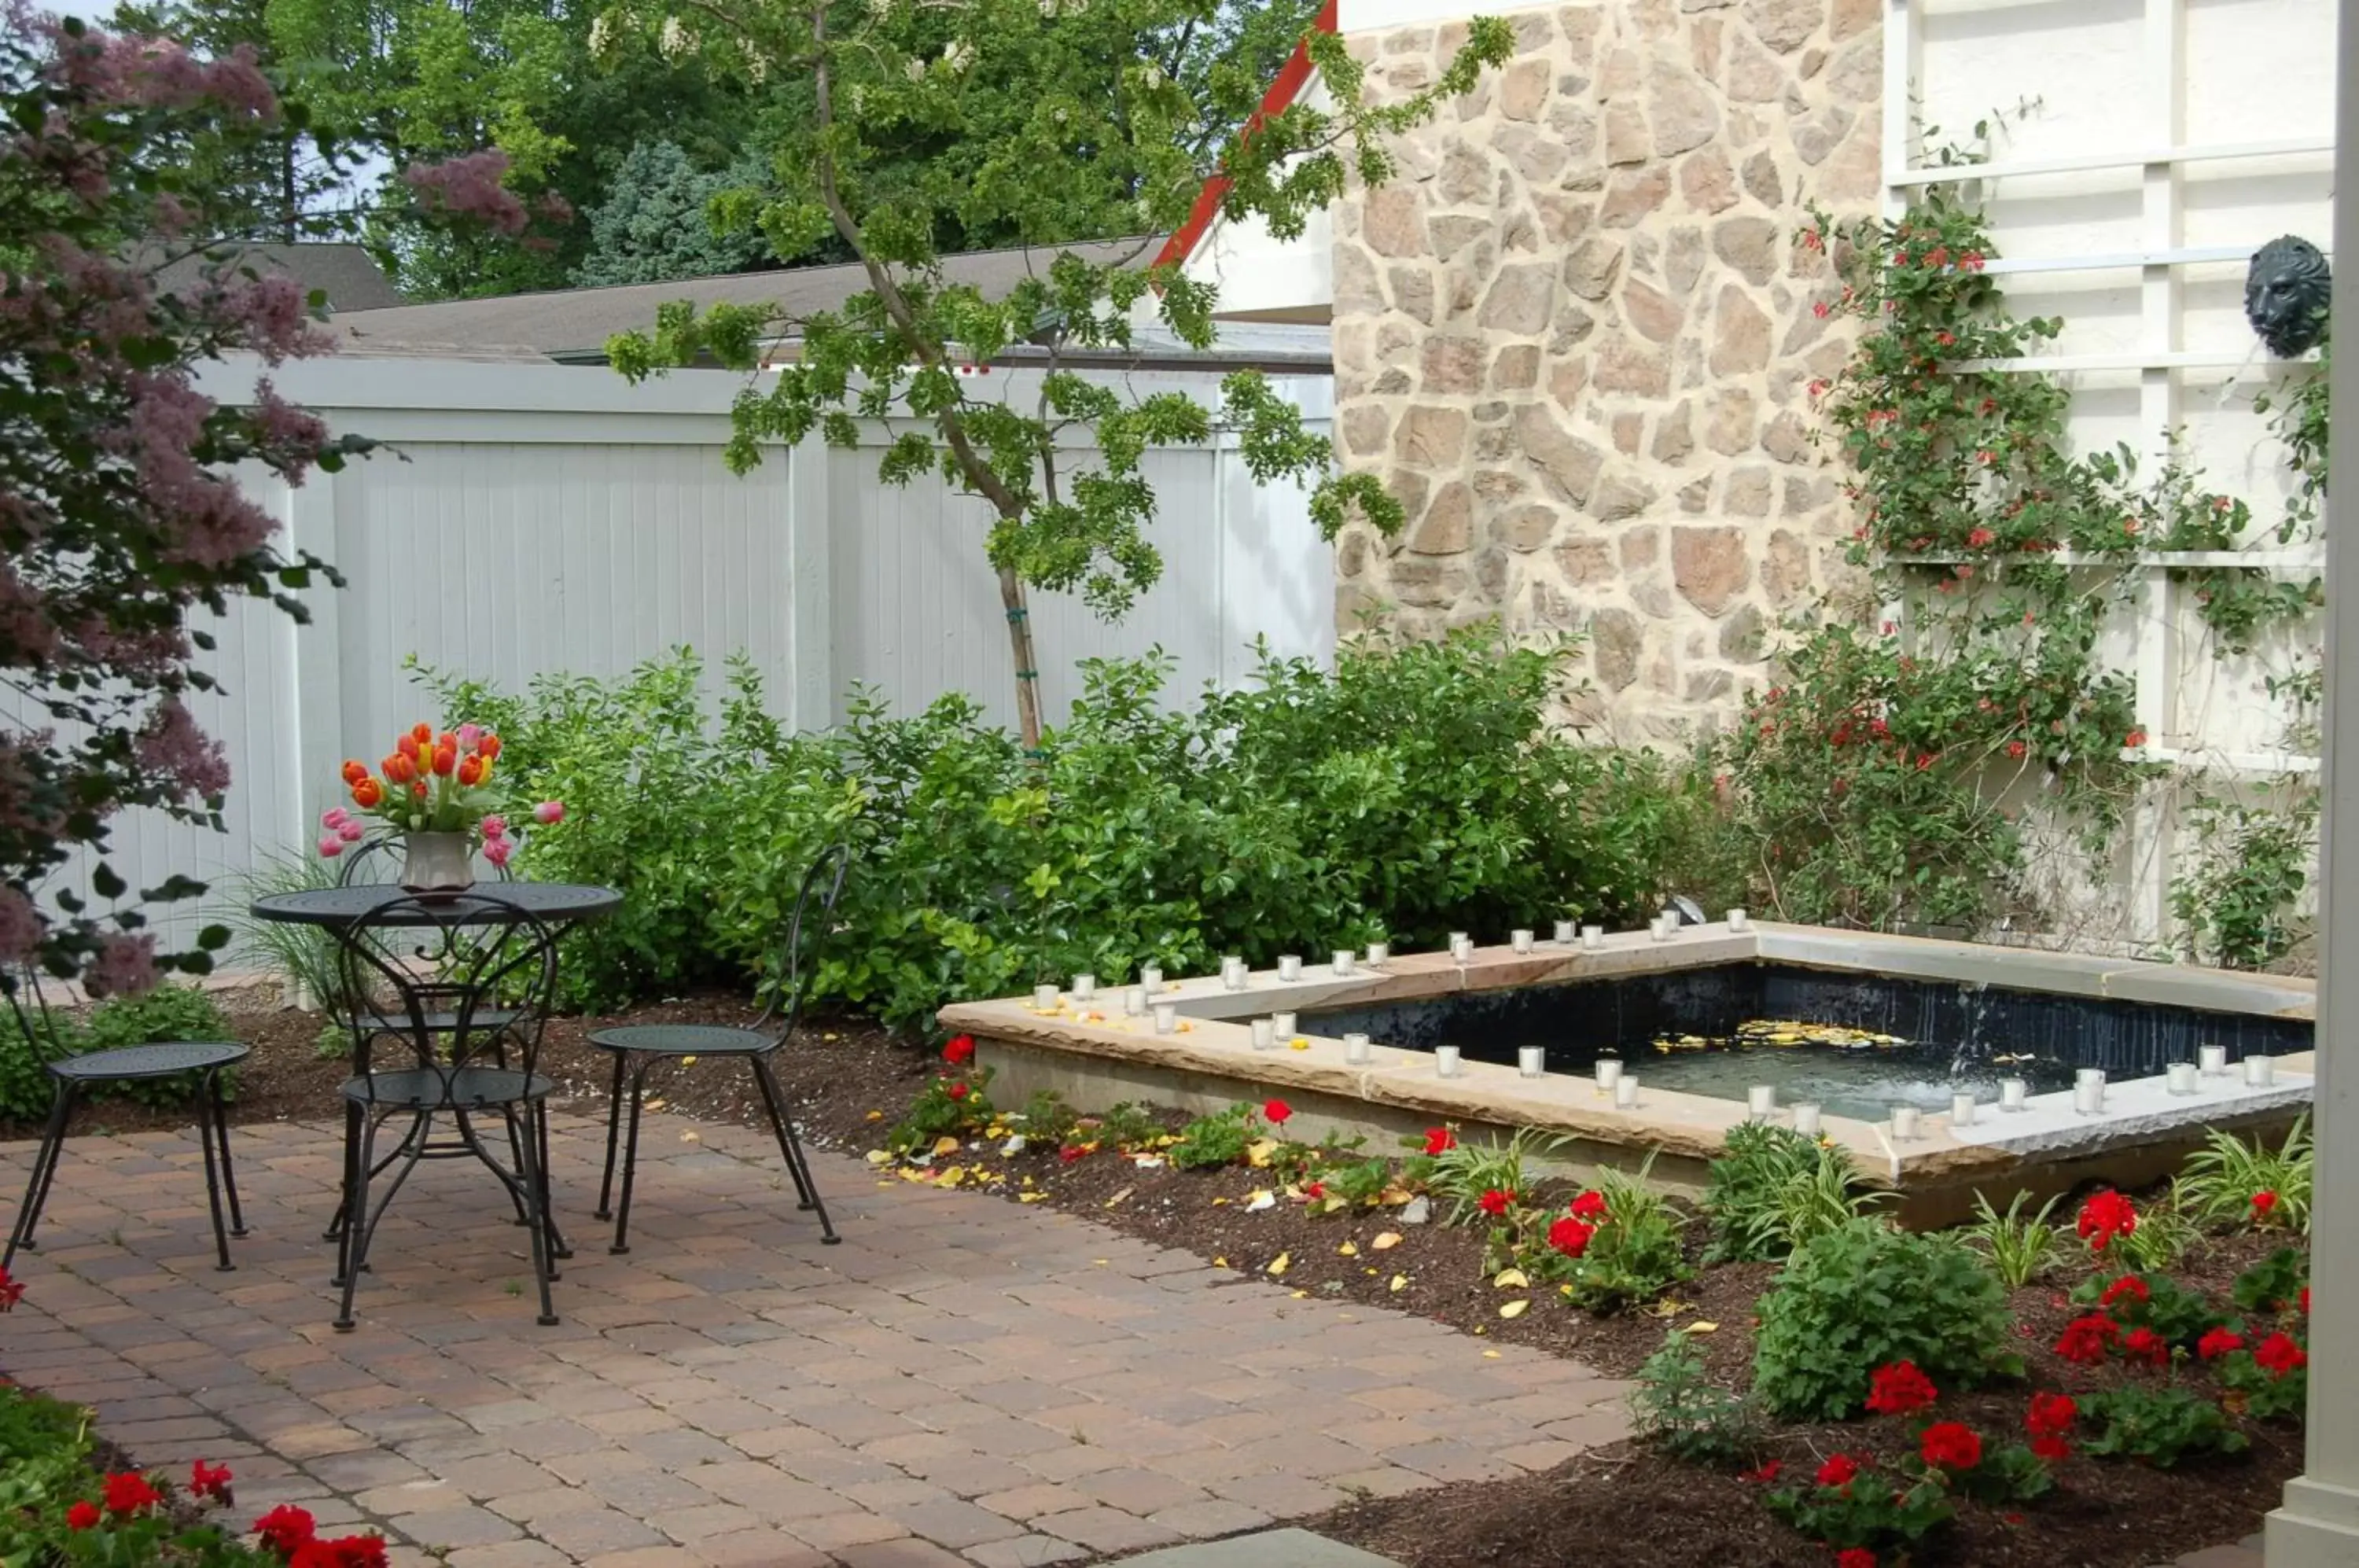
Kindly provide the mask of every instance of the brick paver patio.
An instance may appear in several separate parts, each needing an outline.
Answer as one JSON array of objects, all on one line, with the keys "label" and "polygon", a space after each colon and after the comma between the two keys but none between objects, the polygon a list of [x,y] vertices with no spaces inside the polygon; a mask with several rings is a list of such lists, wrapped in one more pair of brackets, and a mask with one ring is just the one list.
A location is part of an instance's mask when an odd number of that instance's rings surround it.
[{"label": "brick paver patio", "polygon": [[[466,1161],[421,1166],[381,1231],[353,1334],[332,1332],[331,1247],[318,1238],[332,1208],[338,1133],[324,1124],[245,1127],[234,1140],[252,1238],[234,1244],[237,1272],[213,1270],[194,1134],[78,1138],[70,1144],[38,1252],[19,1259],[28,1296],[0,1325],[0,1368],[98,1410],[107,1434],[152,1466],[224,1459],[237,1471],[240,1517],[298,1501],[332,1526],[371,1524],[460,1568],[771,1568],[1044,1564],[1248,1529],[1370,1495],[1539,1469],[1625,1433],[1621,1385],[1544,1355],[1472,1338],[1419,1319],[1305,1298],[1045,1208],[893,1181],[842,1156],[813,1156],[845,1243],[821,1248],[766,1140],[749,1131],[649,1116],[630,1256],[614,1258],[591,1217],[603,1128],[560,1117],[554,1139],[560,1215],[578,1251],[557,1287],[561,1326],[537,1327],[522,1236],[490,1175]],[[0,1192],[13,1203],[32,1149],[0,1148]]]}]

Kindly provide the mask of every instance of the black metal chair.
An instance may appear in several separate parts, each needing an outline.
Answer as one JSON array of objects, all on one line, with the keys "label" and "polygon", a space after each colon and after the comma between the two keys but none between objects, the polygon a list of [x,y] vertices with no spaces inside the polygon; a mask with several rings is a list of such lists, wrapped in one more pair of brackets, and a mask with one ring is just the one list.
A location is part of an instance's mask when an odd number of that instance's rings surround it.
[{"label": "black metal chair", "polygon": [[[542,921],[491,893],[390,898],[340,931],[355,1074],[341,1087],[353,1135],[347,1143],[336,1285],[343,1290],[337,1330],[352,1329],[354,1295],[378,1225],[403,1184],[422,1159],[476,1158],[498,1177],[527,1230],[543,1325],[556,1323],[550,1290],[564,1247],[553,1223],[549,1198],[546,1105],[552,1082],[536,1072],[541,1030],[556,985],[556,937]],[[503,1117],[515,1169],[504,1168],[484,1146],[474,1119],[485,1112]],[[404,1116],[410,1125],[388,1156],[376,1158],[375,1142],[387,1123]],[[372,1210],[369,1192],[375,1178],[398,1160],[400,1167]],[[435,1142],[432,1124],[447,1114],[456,1129],[456,1139]],[[379,1067],[375,1055],[380,1046],[393,1046],[397,1066]]]},{"label": "black metal chair", "polygon": [[[42,1062],[52,1086],[52,1105],[16,1221],[0,1257],[0,1271],[7,1268],[18,1251],[37,1248],[36,1231],[52,1187],[72,1112],[84,1095],[105,1086],[166,1079],[190,1073],[198,1075],[197,1116],[219,1271],[234,1270],[227,1239],[246,1236],[234,1181],[220,1074],[251,1054],[251,1046],[236,1041],[178,1041],[144,1044],[72,1054],[60,1051]],[[24,1038],[37,1053],[59,1040],[47,1006],[29,977],[9,986],[7,999]],[[33,1013],[27,1013],[26,992],[33,996]]]},{"label": "black metal chair", "polygon": [[[690,1025],[637,1025],[596,1031],[587,1043],[614,1056],[604,1171],[596,1218],[616,1220],[612,1254],[625,1254],[646,1077],[655,1063],[703,1057],[745,1059],[752,1069],[802,1211],[816,1211],[825,1244],[840,1243],[786,1111],[770,1058],[792,1038],[805,998],[808,976],[832,923],[851,858],[849,843],[840,843],[822,852],[805,873],[792,910],[773,994],[762,1015],[748,1028]],[[626,1077],[628,1082],[628,1130],[622,1143],[622,1181],[619,1210],[611,1209]],[[804,952],[806,924],[816,927],[808,959]],[[824,886],[814,909],[812,895]]]}]

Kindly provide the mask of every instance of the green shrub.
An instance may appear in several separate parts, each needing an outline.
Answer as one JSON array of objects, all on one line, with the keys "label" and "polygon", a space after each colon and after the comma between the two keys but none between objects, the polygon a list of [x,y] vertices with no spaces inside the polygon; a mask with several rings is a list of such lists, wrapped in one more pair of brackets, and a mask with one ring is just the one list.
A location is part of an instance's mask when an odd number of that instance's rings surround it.
[{"label": "green shrub", "polygon": [[516,865],[525,875],[618,887],[623,908],[570,937],[563,972],[570,1002],[605,1005],[767,974],[802,872],[825,844],[848,835],[855,855],[814,995],[921,1029],[948,1000],[1018,993],[1036,982],[1088,971],[1109,982],[1151,962],[1183,974],[1232,952],[1257,962],[1369,940],[1436,946],[1454,929],[1495,931],[1568,910],[1614,920],[1650,897],[1682,810],[1652,759],[1587,749],[1549,723],[1572,649],[1512,648],[1476,630],[1437,642],[1346,645],[1331,674],[1308,660],[1264,658],[1250,687],[1167,708],[1168,659],[1084,662],[1082,695],[1033,757],[966,697],[945,697],[917,715],[893,715],[872,693],[855,693],[841,727],[789,735],[768,715],[751,668],[734,662],[716,723],[707,717],[701,664],[685,651],[612,681],[544,677],[521,696],[427,670],[444,716],[489,724],[504,736],[503,773],[516,800],[562,799],[566,820],[529,833]]},{"label": "green shrub", "polygon": [[1687,1463],[1732,1468],[1751,1457],[1762,1436],[1757,1413],[1748,1399],[1713,1384],[1707,1375],[1704,1358],[1690,1334],[1675,1329],[1639,1369],[1629,1399],[1636,1435]]},{"label": "green shrub", "polygon": [[1174,1169],[1188,1170],[1224,1167],[1240,1163],[1256,1131],[1254,1108],[1240,1103],[1223,1111],[1199,1117],[1187,1124],[1168,1151],[1168,1159]]},{"label": "green shrub", "polygon": [[1724,1138],[1725,1154],[1711,1163],[1702,1206],[1711,1222],[1711,1239],[1704,1257],[1707,1263],[1782,1260],[1802,1241],[1843,1224],[1889,1195],[1861,1191],[1852,1160],[1843,1149],[1766,1123],[1748,1123],[1731,1129]]},{"label": "green shrub", "polygon": [[1794,1420],[1839,1420],[1859,1410],[1875,1367],[1907,1359],[1944,1388],[1973,1387],[2008,1366],[2009,1325],[2000,1283],[1979,1260],[1954,1241],[1897,1230],[1882,1222],[1862,1218],[1813,1238],[1797,1249],[1761,1305],[1756,1359],[1756,1393],[1774,1414]]},{"label": "green shrub", "polygon": [[[229,1022],[211,995],[192,987],[165,985],[141,995],[113,997],[96,1006],[80,1024],[62,1010],[44,1007],[30,996],[20,996],[22,1008],[0,1005],[0,1116],[22,1122],[47,1117],[53,1099],[45,1063],[66,1056],[160,1041],[234,1040]],[[109,1085],[105,1093],[166,1109],[190,1102],[199,1085],[198,1074]],[[234,1072],[223,1073],[224,1096],[234,1092]]]},{"label": "green shrub", "polygon": [[2083,1397],[2079,1402],[2083,1432],[2081,1450],[2093,1456],[2133,1458],[2158,1468],[2169,1468],[2191,1454],[2241,1452],[2249,1441],[2233,1425],[2218,1404],[2175,1386],[2154,1388],[2128,1384]]},{"label": "green shrub", "polygon": [[2060,1234],[2049,1220],[2061,1195],[2052,1196],[2033,1214],[2024,1214],[2030,1196],[2018,1191],[2003,1214],[1995,1209],[1985,1194],[1975,1192],[1976,1222],[1967,1229],[1963,1240],[1986,1258],[2003,1285],[2011,1290],[2024,1288],[2054,1260]]},{"label": "green shrub", "polygon": [[2189,1159],[2180,1183],[2181,1200],[2191,1214],[2204,1223],[2231,1222],[2263,1226],[2283,1226],[2309,1233],[2314,1163],[2314,1148],[2306,1113],[2297,1119],[2279,1147],[2273,1149],[2257,1135],[2248,1143],[2236,1134],[2214,1128],[2208,1131],[2206,1147]]}]

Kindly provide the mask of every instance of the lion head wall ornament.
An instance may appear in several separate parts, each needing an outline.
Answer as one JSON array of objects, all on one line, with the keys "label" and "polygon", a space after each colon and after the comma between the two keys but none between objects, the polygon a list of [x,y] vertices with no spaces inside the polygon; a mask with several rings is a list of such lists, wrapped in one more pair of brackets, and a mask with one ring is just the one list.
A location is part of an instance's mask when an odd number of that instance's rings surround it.
[{"label": "lion head wall ornament", "polygon": [[2286,235],[2267,243],[2252,257],[2245,285],[2245,311],[2250,324],[2270,352],[2281,357],[2297,357],[2317,344],[2325,333],[2332,300],[2329,262],[2316,245],[2297,236]]}]

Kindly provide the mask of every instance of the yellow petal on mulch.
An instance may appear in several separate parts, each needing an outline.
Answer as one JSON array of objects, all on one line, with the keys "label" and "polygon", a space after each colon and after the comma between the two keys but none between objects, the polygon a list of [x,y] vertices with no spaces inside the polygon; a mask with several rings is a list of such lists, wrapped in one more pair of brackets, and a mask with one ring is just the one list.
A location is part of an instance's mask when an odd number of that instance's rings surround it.
[{"label": "yellow petal on mulch", "polygon": [[880,1109],[872,1109],[865,1114],[865,1120],[872,1123],[882,1121],[885,1117],[885,1113]]},{"label": "yellow petal on mulch", "polygon": [[1267,1266],[1266,1272],[1274,1278],[1283,1276],[1290,1266],[1290,1254],[1286,1252],[1282,1253]]},{"label": "yellow petal on mulch", "polygon": [[1215,1196],[1211,1201],[1211,1206],[1226,1206],[1233,1201],[1229,1198],[1224,1196]]},{"label": "yellow petal on mulch", "polygon": [[1291,1298],[1297,1300],[1307,1299],[1310,1294],[1309,1290],[1298,1290],[1291,1292]]},{"label": "yellow petal on mulch", "polygon": [[838,1035],[832,1033],[827,1033],[822,1035],[823,1041],[828,1042],[834,1042],[839,1039]]},{"label": "yellow petal on mulch", "polygon": [[1682,1332],[1691,1334],[1705,1334],[1715,1333],[1720,1325],[1714,1322],[1699,1320],[1683,1325]]},{"label": "yellow petal on mulch", "polygon": [[1364,1269],[1364,1274],[1372,1278],[1375,1277],[1381,1272],[1377,1268],[1370,1267]]},{"label": "yellow petal on mulch", "polygon": [[1652,1315],[1668,1318],[1691,1309],[1690,1304],[1671,1298],[1667,1298],[1647,1309]]},{"label": "yellow petal on mulch", "polygon": [[932,1155],[939,1157],[957,1152],[962,1146],[959,1138],[945,1136],[938,1138],[932,1148]]},{"label": "yellow petal on mulch", "polygon": [[900,1179],[908,1182],[923,1182],[929,1179],[929,1172],[923,1170],[905,1168],[897,1171]]},{"label": "yellow petal on mulch", "polygon": [[1107,1199],[1103,1206],[1109,1209],[1116,1206],[1131,1196],[1134,1189],[1125,1187]]},{"label": "yellow petal on mulch", "polygon": [[680,1065],[684,1067],[693,1066],[698,1059],[692,1054],[680,1058]]},{"label": "yellow petal on mulch", "polygon": [[1403,1238],[1399,1233],[1385,1232],[1378,1235],[1372,1239],[1370,1246],[1372,1250],[1380,1251],[1387,1250],[1400,1244]]},{"label": "yellow petal on mulch", "polygon": [[872,1149],[864,1157],[868,1164],[879,1166],[888,1163],[893,1157],[886,1151],[882,1149]]},{"label": "yellow petal on mulch", "polygon": [[1388,1206],[1397,1206],[1404,1205],[1412,1200],[1413,1194],[1404,1189],[1394,1187],[1384,1190],[1379,1199],[1380,1203]]},{"label": "yellow petal on mulch", "polygon": [[1500,1318],[1511,1320],[1519,1317],[1528,1309],[1529,1303],[1528,1299],[1519,1299],[1501,1304],[1497,1311]]},{"label": "yellow petal on mulch", "polygon": [[1049,1197],[1049,1193],[1035,1191],[1019,1192],[1017,1196],[1019,1203],[1029,1203],[1044,1201]]},{"label": "yellow petal on mulch", "polygon": [[1339,1247],[1338,1255],[1343,1257],[1356,1257],[1359,1252],[1358,1247],[1353,1242],[1347,1241]]},{"label": "yellow petal on mulch", "polygon": [[1484,1358],[1501,1358],[1503,1354],[1494,1349],[1486,1349],[1482,1354]]},{"label": "yellow petal on mulch", "polygon": [[945,1169],[938,1179],[937,1184],[946,1187],[955,1187],[964,1177],[966,1172],[963,1167],[954,1165]]},{"label": "yellow petal on mulch", "polygon": [[1228,1262],[1224,1256],[1216,1256],[1212,1261],[1212,1266],[1218,1268],[1228,1268]]},{"label": "yellow petal on mulch", "polygon": [[1392,1277],[1387,1289],[1393,1292],[1397,1292],[1406,1288],[1409,1281],[1408,1276],[1401,1274],[1397,1274]]},{"label": "yellow petal on mulch", "polygon": [[665,1100],[658,1098],[645,1101],[643,1108],[647,1111],[660,1111],[666,1108],[667,1104]]},{"label": "yellow petal on mulch", "polygon": [[681,1132],[679,1141],[686,1143],[695,1143],[701,1141],[701,1134],[692,1130]]},{"label": "yellow petal on mulch", "polygon": [[1495,1287],[1500,1289],[1527,1289],[1530,1283],[1528,1277],[1520,1269],[1510,1268],[1501,1271],[1493,1280]]},{"label": "yellow petal on mulch", "polygon": [[1262,1138],[1246,1146],[1247,1164],[1256,1169],[1266,1168],[1272,1156],[1277,1148],[1277,1140]]}]

